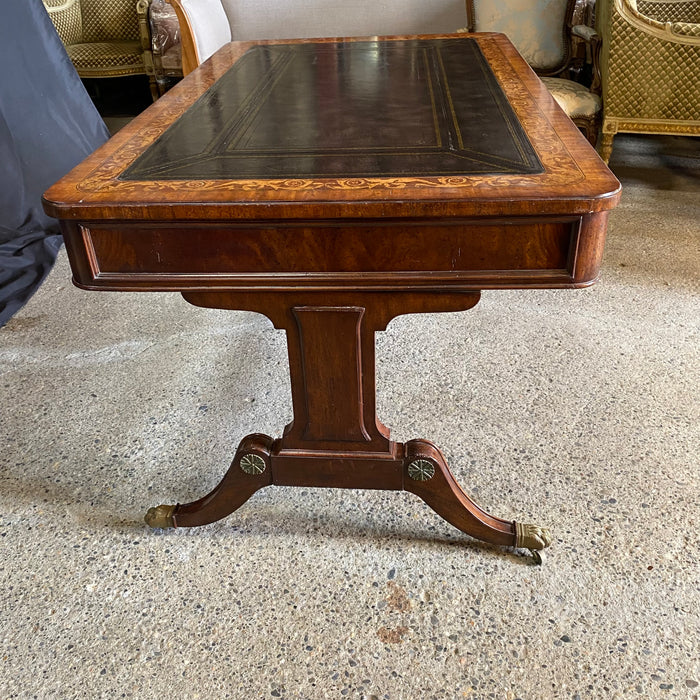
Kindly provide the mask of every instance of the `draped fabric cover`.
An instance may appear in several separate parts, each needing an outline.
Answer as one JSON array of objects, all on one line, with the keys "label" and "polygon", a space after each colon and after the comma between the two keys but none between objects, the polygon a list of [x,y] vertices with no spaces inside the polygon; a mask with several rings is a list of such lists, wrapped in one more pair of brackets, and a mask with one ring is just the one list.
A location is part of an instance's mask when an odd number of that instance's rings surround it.
[{"label": "draped fabric cover", "polygon": [[62,241],[57,221],[47,216],[42,210],[41,197],[44,191],[108,138],[108,132],[76,73],[40,0],[4,0],[0,5],[0,65],[4,66],[0,87],[0,327],[25,304],[51,269]]}]

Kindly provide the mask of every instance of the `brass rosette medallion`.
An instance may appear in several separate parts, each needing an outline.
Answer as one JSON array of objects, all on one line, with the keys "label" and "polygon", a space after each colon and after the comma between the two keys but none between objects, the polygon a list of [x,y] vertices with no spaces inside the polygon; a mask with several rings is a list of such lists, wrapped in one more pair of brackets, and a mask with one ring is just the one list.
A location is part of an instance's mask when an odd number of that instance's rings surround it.
[{"label": "brass rosette medallion", "polygon": [[266,464],[263,458],[256,454],[250,453],[243,455],[240,461],[240,467],[243,472],[252,475],[262,474],[266,468]]},{"label": "brass rosette medallion", "polygon": [[418,481],[427,481],[433,477],[435,473],[435,467],[432,462],[424,459],[416,459],[409,463],[408,468],[408,476],[412,479]]}]

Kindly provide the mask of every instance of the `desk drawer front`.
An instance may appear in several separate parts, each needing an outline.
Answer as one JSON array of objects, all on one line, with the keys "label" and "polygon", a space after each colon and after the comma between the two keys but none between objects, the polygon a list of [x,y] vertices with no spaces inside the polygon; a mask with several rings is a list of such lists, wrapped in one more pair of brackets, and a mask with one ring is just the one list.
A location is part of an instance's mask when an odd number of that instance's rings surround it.
[{"label": "desk drawer front", "polygon": [[576,276],[577,257],[582,249],[595,253],[605,223],[595,222],[596,215],[582,217],[444,222],[386,222],[329,224],[299,223],[254,227],[238,224],[105,224],[68,227],[65,233],[78,285],[91,288],[128,289],[254,288],[351,287],[386,289],[427,287],[466,289],[533,286],[577,286],[593,280],[599,260],[586,266],[587,281]]},{"label": "desk drawer front", "polygon": [[84,246],[91,260],[95,279],[127,280],[169,279],[176,283],[178,279],[215,276],[231,283],[246,281],[271,285],[294,277],[303,284],[332,277],[361,283],[369,278],[398,282],[407,277],[434,275],[461,281],[504,273],[513,274],[541,273],[570,274],[580,223],[580,218],[535,221],[443,223],[415,223],[319,225],[303,224],[254,228],[237,225],[120,225],[81,227]]}]

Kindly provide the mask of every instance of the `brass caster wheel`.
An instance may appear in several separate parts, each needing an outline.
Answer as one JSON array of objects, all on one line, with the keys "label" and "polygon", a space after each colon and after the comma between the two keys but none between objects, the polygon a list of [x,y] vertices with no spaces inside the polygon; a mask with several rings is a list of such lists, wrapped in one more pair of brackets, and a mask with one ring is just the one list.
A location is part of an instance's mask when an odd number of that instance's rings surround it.
[{"label": "brass caster wheel", "polygon": [[177,506],[175,505],[160,505],[156,507],[150,508],[146,514],[144,519],[147,525],[152,528],[161,528],[163,529],[175,527],[173,519],[174,512]]},{"label": "brass caster wheel", "polygon": [[539,550],[534,549],[530,549],[532,556],[534,564],[540,566],[544,563],[544,554]]},{"label": "brass caster wheel", "polygon": [[532,524],[515,523],[516,537],[515,546],[532,550],[540,550],[549,547],[552,541],[552,535],[548,529]]}]

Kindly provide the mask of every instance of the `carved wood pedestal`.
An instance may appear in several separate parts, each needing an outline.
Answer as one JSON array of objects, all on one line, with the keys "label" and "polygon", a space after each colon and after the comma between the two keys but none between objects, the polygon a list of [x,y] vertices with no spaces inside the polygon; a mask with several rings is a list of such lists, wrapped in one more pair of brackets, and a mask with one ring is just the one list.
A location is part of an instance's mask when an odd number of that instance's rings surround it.
[{"label": "carved wood pedestal", "polygon": [[467,310],[477,303],[481,289],[576,288],[594,283],[600,267],[608,212],[619,200],[619,184],[503,34],[243,42],[228,44],[45,194],[45,211],[60,220],[76,285],[89,290],[181,292],[192,305],[261,312],[287,333],[294,417],[278,441],[257,433],[243,438],[227,474],[213,492],[192,503],[151,508],[146,521],[157,527],[203,525],[230,514],[260,488],[270,485],[409,490],[462,531],[493,544],[543,549],[552,539],[545,529],[503,520],[483,511],[458,486],[438,449],[425,439],[396,444],[376,416],[374,335],[400,314]]},{"label": "carved wood pedestal", "polygon": [[417,495],[447,521],[473,537],[494,544],[543,549],[551,540],[545,529],[504,520],[485,512],[460,488],[438,448],[427,440],[413,440],[406,443],[391,442],[389,429],[379,422],[376,412],[375,373],[375,332],[384,330],[391,319],[401,313],[459,311],[470,309],[479,301],[480,293],[296,293],[242,294],[216,293],[184,293],[185,299],[194,305],[222,309],[241,309],[259,312],[271,319],[275,327],[287,332],[294,418],[278,441],[258,433],[243,438],[228,472],[213,491],[196,502],[152,508],[145,519],[153,527],[184,527],[208,524],[231,514],[258,490],[268,485],[393,490],[407,490]]}]

